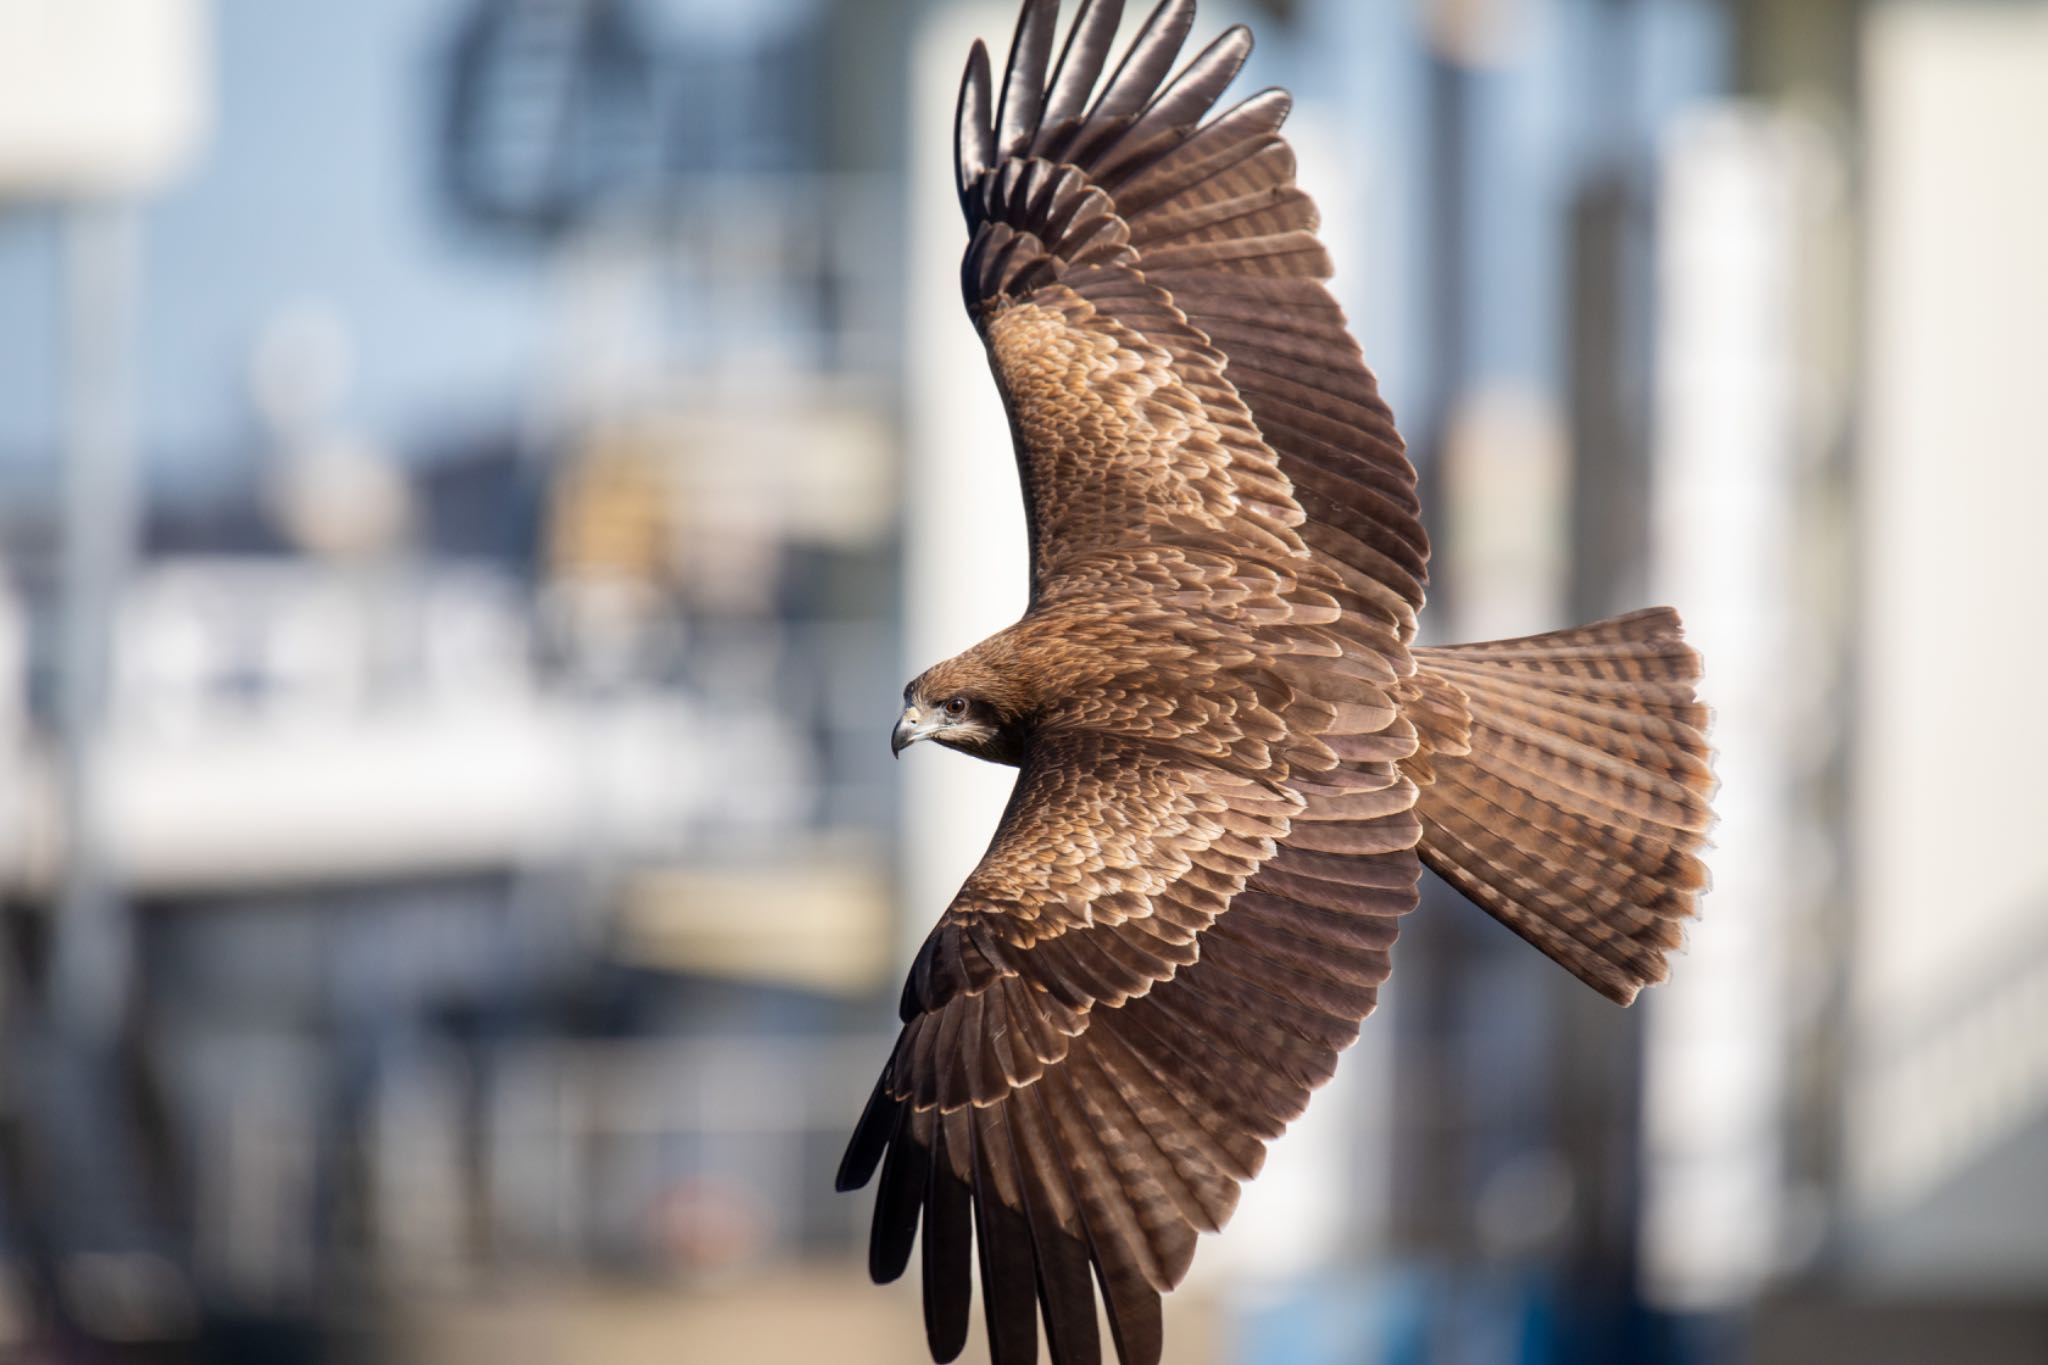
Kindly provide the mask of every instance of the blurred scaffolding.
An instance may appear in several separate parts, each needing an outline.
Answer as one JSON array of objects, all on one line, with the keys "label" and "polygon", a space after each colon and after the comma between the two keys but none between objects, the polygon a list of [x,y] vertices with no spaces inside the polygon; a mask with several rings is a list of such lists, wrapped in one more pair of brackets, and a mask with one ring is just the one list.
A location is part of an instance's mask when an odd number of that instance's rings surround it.
[{"label": "blurred scaffolding", "polygon": [[[882,743],[903,679],[1011,619],[1024,600],[1021,518],[1001,412],[956,292],[960,230],[947,160],[954,84],[969,41],[1009,34],[1010,0],[357,0],[0,0],[0,1335],[35,1359],[920,1359],[916,1285],[864,1285],[865,1200],[832,1197],[829,1170],[892,1036],[895,974],[985,844],[1010,774],[923,751],[892,768]],[[1679,605],[1707,657],[1723,784],[1714,894],[1672,981],[1621,1015],[1434,883],[1404,937],[1386,1007],[1169,1306],[1177,1361],[1469,1362],[2048,1360],[2048,852],[2032,835],[2048,732],[2028,711],[2048,565],[2032,529],[2048,448],[2029,404],[2048,302],[2048,3],[1926,0],[1214,0],[1200,24],[1253,23],[1261,44],[1242,86],[1289,85],[1302,182],[1320,202],[1341,295],[1420,466],[1437,554],[1427,630],[1438,640],[1533,633],[1657,600]]]}]

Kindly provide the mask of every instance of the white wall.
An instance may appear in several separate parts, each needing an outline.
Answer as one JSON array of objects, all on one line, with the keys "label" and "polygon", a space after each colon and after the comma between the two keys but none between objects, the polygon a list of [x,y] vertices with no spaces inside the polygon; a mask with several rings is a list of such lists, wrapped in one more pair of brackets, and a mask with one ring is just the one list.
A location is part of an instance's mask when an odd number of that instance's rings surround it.
[{"label": "white wall", "polygon": [[1981,3],[1889,3],[1873,11],[1864,48],[1869,225],[1869,371],[1863,415],[1861,538],[1862,639],[1855,789],[1861,919],[1853,966],[1861,1048],[1855,1066],[1850,1158],[1865,1204],[1874,1211],[1908,1201],[2048,1107],[2048,716],[2041,703],[2048,656],[2048,429],[2042,405],[2048,350],[2048,6]]}]

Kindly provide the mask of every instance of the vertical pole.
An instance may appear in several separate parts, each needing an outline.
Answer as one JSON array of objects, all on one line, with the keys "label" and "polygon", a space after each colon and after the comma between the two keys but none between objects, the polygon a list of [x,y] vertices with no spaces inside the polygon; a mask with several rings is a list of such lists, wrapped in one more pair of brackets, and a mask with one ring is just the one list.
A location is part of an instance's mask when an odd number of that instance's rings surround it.
[{"label": "vertical pole", "polygon": [[113,1041],[128,992],[131,960],[127,911],[120,896],[109,822],[106,758],[112,627],[117,598],[135,546],[136,501],[128,353],[137,270],[135,224],[127,207],[86,203],[69,209],[64,223],[66,404],[60,726],[67,846],[54,931],[54,1009],[59,1029],[77,1045],[93,1049]]}]

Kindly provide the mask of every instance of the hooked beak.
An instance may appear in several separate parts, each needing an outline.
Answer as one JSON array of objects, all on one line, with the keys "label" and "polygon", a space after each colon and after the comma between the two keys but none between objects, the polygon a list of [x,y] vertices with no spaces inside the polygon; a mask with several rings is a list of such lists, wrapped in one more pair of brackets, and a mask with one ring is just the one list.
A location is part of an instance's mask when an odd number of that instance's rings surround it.
[{"label": "hooked beak", "polygon": [[935,720],[925,718],[915,706],[905,707],[892,730],[891,743],[892,755],[900,757],[901,752],[912,744],[928,737],[938,727]]}]

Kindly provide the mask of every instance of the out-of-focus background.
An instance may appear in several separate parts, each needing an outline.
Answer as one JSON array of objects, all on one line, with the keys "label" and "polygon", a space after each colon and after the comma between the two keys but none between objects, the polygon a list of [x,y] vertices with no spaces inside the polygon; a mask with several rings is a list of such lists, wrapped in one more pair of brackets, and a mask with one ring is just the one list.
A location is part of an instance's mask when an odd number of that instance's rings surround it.
[{"label": "out-of-focus background", "polygon": [[[1013,617],[1024,600],[1021,521],[999,408],[959,302],[948,137],[967,42],[1008,39],[1006,0],[0,0],[0,1350],[26,1360],[904,1361],[922,1358],[915,1283],[871,1289],[861,1270],[869,1196],[834,1196],[830,1169],[891,1039],[897,974],[993,828],[1009,773],[935,751],[885,756],[903,679]],[[1254,23],[1261,43],[1241,90],[1290,85],[1304,185],[1321,201],[1340,293],[1414,449],[1436,542],[1432,639],[1525,634],[1660,600],[1679,604],[1708,661],[1723,785],[1714,892],[1673,982],[1620,1013],[1434,883],[1400,946],[1385,1007],[1169,1307],[1170,1358],[1188,1362],[2036,1362],[2048,1358],[2048,632],[2048,425],[2048,4],[1985,0],[1213,0],[1200,24]]]}]

